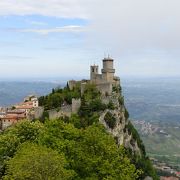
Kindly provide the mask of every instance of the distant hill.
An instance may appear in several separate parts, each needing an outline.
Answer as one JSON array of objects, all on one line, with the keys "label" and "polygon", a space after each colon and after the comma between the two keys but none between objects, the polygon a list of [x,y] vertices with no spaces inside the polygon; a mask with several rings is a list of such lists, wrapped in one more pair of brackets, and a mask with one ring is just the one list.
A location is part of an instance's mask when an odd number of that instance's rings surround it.
[{"label": "distant hill", "polygon": [[161,121],[172,122],[180,121],[180,79],[176,78],[161,78],[157,79],[153,78],[154,79],[123,79],[122,82],[123,89],[123,93],[125,97],[125,102],[128,109],[129,110],[131,119],[139,120],[154,121]]},{"label": "distant hill", "polygon": [[22,101],[22,99],[26,96],[30,94],[34,94],[39,96],[47,94],[50,92],[51,92],[52,88],[59,86],[61,85],[57,83],[43,82],[0,82],[0,107],[4,106],[8,106],[16,103]]}]

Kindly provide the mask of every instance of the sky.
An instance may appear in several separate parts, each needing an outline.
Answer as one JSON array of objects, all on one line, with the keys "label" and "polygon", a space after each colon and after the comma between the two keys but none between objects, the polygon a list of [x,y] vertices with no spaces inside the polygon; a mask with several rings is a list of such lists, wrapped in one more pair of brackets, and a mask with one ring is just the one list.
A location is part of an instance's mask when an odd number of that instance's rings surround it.
[{"label": "sky", "polygon": [[101,67],[101,60],[109,54],[115,61],[116,74],[125,77],[169,77],[180,76],[180,13],[179,9],[180,5],[180,0],[89,0],[0,0],[0,79],[12,79],[43,78],[64,77],[77,78],[89,76],[89,66],[95,63]]}]

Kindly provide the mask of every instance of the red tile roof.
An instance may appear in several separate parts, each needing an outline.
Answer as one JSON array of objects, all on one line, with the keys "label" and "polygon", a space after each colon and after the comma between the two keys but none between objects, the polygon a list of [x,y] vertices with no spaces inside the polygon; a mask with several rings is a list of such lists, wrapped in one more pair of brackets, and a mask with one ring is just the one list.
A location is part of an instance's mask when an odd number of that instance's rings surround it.
[{"label": "red tile roof", "polygon": [[16,109],[32,109],[34,107],[31,105],[24,105],[26,106],[22,105],[20,106],[16,106]]},{"label": "red tile roof", "polygon": [[26,118],[25,114],[8,114],[4,117],[0,119],[5,120],[11,120],[9,121],[13,120],[12,121]]}]

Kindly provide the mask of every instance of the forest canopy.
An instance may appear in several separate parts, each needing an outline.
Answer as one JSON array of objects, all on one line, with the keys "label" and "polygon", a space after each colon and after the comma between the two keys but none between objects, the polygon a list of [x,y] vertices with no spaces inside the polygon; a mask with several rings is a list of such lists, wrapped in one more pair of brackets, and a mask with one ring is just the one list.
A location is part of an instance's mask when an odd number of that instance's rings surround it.
[{"label": "forest canopy", "polygon": [[125,148],[117,146],[113,137],[107,133],[102,125],[91,125],[84,129],[75,128],[72,123],[66,123],[62,120],[58,119],[59,120],[47,120],[44,124],[38,121],[34,122],[24,121],[15,125],[14,127],[9,128],[0,134],[0,160],[1,168],[0,166],[1,176],[5,179],[31,179],[35,180],[44,179],[112,179],[136,179],[141,171],[136,169],[126,154]]}]

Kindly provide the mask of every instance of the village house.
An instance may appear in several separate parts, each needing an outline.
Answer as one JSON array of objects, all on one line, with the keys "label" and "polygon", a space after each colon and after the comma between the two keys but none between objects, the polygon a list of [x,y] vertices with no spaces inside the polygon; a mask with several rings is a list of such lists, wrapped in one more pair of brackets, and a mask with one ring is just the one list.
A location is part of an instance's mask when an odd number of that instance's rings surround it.
[{"label": "village house", "polygon": [[38,108],[39,104],[38,102],[38,98],[36,96],[32,95],[25,97],[23,102],[20,103],[9,108],[5,111],[1,111],[0,114],[0,129],[3,130],[12,125],[22,120],[27,118],[29,115],[34,109],[34,108]]}]

